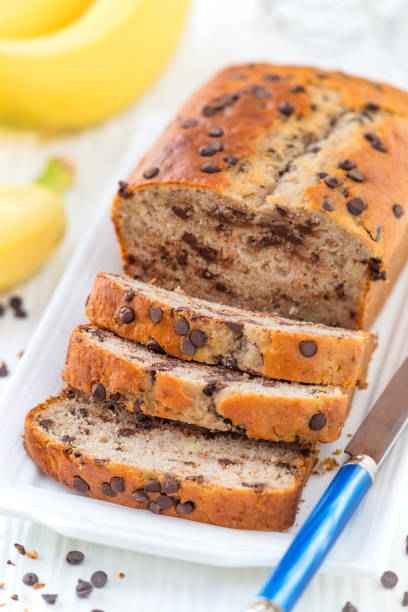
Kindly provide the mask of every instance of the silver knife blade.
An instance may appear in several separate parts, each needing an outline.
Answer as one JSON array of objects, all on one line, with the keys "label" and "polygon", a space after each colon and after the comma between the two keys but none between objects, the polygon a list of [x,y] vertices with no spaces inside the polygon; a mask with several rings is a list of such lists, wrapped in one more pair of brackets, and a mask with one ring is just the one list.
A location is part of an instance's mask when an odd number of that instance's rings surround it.
[{"label": "silver knife blade", "polygon": [[379,466],[398,438],[408,421],[408,357],[391,380],[345,449],[345,453],[354,457],[360,455],[369,455]]}]

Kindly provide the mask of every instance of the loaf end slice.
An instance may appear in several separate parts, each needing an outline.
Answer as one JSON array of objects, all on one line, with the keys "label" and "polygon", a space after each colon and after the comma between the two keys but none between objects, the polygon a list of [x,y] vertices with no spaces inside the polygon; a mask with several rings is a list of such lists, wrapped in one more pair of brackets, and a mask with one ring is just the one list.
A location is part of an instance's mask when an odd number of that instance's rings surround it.
[{"label": "loaf end slice", "polygon": [[119,338],[111,332],[92,326],[77,327],[72,334],[65,364],[64,379],[67,385],[93,396],[101,401],[120,401],[129,411],[184,422],[217,431],[234,431],[244,433],[251,438],[290,442],[332,442],[338,438],[349,410],[351,394],[337,387],[325,387],[267,380],[224,368],[182,361],[147,350],[144,346]]},{"label": "loaf end slice", "polygon": [[313,465],[313,456],[309,451],[263,442],[255,442],[234,434],[211,433],[195,428],[173,424],[157,419],[137,418],[113,404],[110,409],[89,399],[60,395],[49,400],[32,410],[26,417],[24,441],[27,452],[44,473],[72,489],[91,497],[153,512],[232,528],[283,531],[293,524],[300,494]]},{"label": "loaf end slice", "polygon": [[270,378],[319,385],[337,385],[346,388],[365,386],[368,364],[376,343],[375,336],[369,332],[348,330],[290,320],[273,315],[248,311],[189,297],[181,292],[170,291],[123,276],[100,273],[96,279],[87,304],[87,315],[91,322],[98,326],[109,329],[122,337],[141,343],[158,352],[165,352],[180,359],[218,365]]}]

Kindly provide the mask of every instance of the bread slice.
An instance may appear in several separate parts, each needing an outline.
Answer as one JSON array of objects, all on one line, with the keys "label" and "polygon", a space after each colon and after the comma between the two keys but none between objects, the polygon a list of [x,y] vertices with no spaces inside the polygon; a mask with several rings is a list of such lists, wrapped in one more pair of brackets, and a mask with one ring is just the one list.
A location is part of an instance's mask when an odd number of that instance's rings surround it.
[{"label": "bread slice", "polygon": [[129,411],[184,422],[217,431],[231,431],[242,432],[251,438],[289,442],[300,441],[310,443],[334,441],[338,438],[349,410],[350,394],[337,387],[321,387],[267,380],[218,367],[185,362],[151,352],[141,345],[124,340],[105,330],[90,326],[80,326],[72,333],[63,376],[66,383],[72,387],[100,399],[120,401]]},{"label": "bread slice", "polygon": [[313,384],[334,385],[351,388],[357,385],[364,386],[369,359],[375,346],[375,337],[368,332],[353,331],[294,321],[271,315],[250,312],[189,297],[182,293],[169,291],[133,279],[112,274],[100,273],[97,277],[87,303],[87,315],[92,323],[111,330],[122,337],[147,345],[150,349],[166,353],[184,360],[193,360],[209,364],[217,364],[270,378]]},{"label": "bread slice", "polygon": [[43,472],[69,487],[92,497],[154,512],[227,527],[256,530],[286,530],[294,521],[299,496],[314,462],[313,455],[307,450],[300,450],[267,442],[255,442],[236,434],[226,433],[211,433],[205,430],[145,417],[136,417],[112,402],[108,406],[85,397],[72,397],[60,395],[33,409],[26,417],[25,430],[25,448]]}]

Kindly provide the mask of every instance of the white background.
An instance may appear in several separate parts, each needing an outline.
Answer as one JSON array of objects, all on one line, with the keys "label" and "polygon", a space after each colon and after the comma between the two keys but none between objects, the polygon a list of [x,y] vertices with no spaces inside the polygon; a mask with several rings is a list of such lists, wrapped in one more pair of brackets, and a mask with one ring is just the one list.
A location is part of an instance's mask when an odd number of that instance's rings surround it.
[{"label": "white background", "polygon": [[[73,159],[78,169],[77,185],[66,200],[70,224],[65,240],[47,267],[20,291],[24,296],[30,316],[27,320],[14,320],[10,314],[0,320],[0,359],[5,359],[13,373],[18,365],[17,352],[25,348],[66,264],[87,227],[92,223],[101,193],[108,177],[114,176],[131,142],[137,139],[138,127],[146,116],[156,112],[171,115],[188,94],[217,68],[227,63],[258,59],[287,63],[310,63],[340,68],[407,87],[408,23],[406,2],[365,0],[322,1],[316,0],[269,1],[255,0],[197,0],[179,51],[161,80],[134,108],[103,126],[72,136],[51,140],[28,134],[0,133],[0,181],[23,182],[36,174],[51,153],[65,154]],[[58,592],[60,601],[56,610],[88,610],[154,612],[208,612],[209,607],[216,612],[238,612],[258,589],[268,570],[225,570],[143,556],[66,540],[43,528],[16,520],[0,520],[0,581],[5,580],[7,589],[0,592],[0,602],[15,610],[40,610],[46,608],[39,595],[21,584],[21,576],[26,571],[35,571],[48,586],[43,592]],[[393,592],[385,592],[377,581],[369,579],[317,577],[297,609],[301,612],[340,612],[346,601],[351,600],[361,612],[389,612],[400,609],[403,590],[408,590],[408,558],[405,554],[405,533],[408,529],[406,494],[401,490],[401,512],[393,546],[392,559],[383,559],[384,569],[394,569],[400,575],[400,583]],[[111,577],[109,588],[93,595],[89,601],[78,601],[73,594],[76,577],[87,578],[94,569],[105,569]],[[64,553],[71,548],[79,548],[87,554],[87,563],[79,569],[72,569],[63,561]],[[29,548],[38,548],[41,559],[31,562],[18,556],[13,549],[13,542],[22,542]],[[18,593],[21,601],[14,604],[9,598],[11,593]],[[121,570],[127,575],[123,580],[115,579],[115,573]],[[16,559],[17,567],[6,566],[6,559]],[[9,380],[0,379],[0,394]]]}]

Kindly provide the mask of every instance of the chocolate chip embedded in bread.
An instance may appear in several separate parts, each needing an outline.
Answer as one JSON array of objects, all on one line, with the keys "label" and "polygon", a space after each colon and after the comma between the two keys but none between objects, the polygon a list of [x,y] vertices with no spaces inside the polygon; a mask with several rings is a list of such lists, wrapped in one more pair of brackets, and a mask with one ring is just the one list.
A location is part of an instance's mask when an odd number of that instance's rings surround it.
[{"label": "chocolate chip embedded in bread", "polygon": [[288,102],[282,102],[284,103],[279,104],[278,109],[280,113],[284,116],[289,117],[295,112],[295,109],[293,105],[292,105]]},{"label": "chocolate chip embedded in bread", "polygon": [[369,271],[371,280],[378,281],[382,281],[386,280],[386,272],[382,268],[382,261],[378,258],[370,258],[368,262]]},{"label": "chocolate chip embedded in bread", "polygon": [[404,208],[399,204],[395,203],[394,205],[393,203],[392,210],[394,215],[397,219],[401,218],[404,214]]},{"label": "chocolate chip embedded in bread", "polygon": [[77,475],[73,477],[73,488],[78,492],[85,494],[89,492],[90,488],[88,484],[84,479]]},{"label": "chocolate chip embedded in bread", "polygon": [[326,198],[323,202],[322,208],[326,211],[329,212],[333,212],[335,209],[335,207],[331,201],[327,199]]},{"label": "chocolate chip embedded in bread", "polygon": [[172,507],[173,507],[174,503],[173,499],[171,497],[162,494],[157,497],[154,501],[160,508],[163,511],[167,510]]},{"label": "chocolate chip embedded in bread", "polygon": [[196,350],[196,348],[189,338],[188,337],[184,337],[181,343],[181,350],[184,354],[189,356],[193,356]]},{"label": "chocolate chip embedded in bread", "polygon": [[197,126],[199,122],[198,121],[197,119],[193,118],[186,118],[180,124],[183,129],[189,129]]},{"label": "chocolate chip embedded in bread", "polygon": [[158,307],[150,306],[149,311],[149,317],[151,321],[155,324],[156,324],[160,323],[163,317],[163,313],[162,309]]},{"label": "chocolate chip embedded in bread", "polygon": [[348,201],[346,205],[347,207],[348,212],[354,216],[358,216],[362,214],[362,213],[367,207],[366,203],[360,198],[356,197]]},{"label": "chocolate chip embedded in bread", "polygon": [[112,489],[115,493],[121,493],[125,491],[125,481],[122,477],[118,477],[114,476],[116,477],[112,477],[110,481],[110,485]]},{"label": "chocolate chip embedded in bread", "polygon": [[53,425],[54,425],[54,421],[51,419],[41,419],[40,421],[39,419],[39,424],[44,430],[48,432]]},{"label": "chocolate chip embedded in bread", "polygon": [[161,492],[161,485],[159,481],[157,480],[149,480],[144,486],[144,491],[147,493],[152,493]]},{"label": "chocolate chip embedded in bread", "polygon": [[194,502],[190,501],[186,501],[188,502],[182,502],[177,504],[176,508],[176,512],[181,515],[186,515],[190,514],[194,511],[195,507],[195,506]]},{"label": "chocolate chip embedded in bread", "polygon": [[101,488],[102,494],[108,497],[115,497],[116,495],[116,493],[112,488],[109,482],[104,482],[101,484]]},{"label": "chocolate chip embedded in bread", "polygon": [[128,187],[128,183],[125,181],[119,181],[118,185],[119,185],[118,193],[121,198],[127,199],[131,198],[133,194],[132,193],[129,189]]},{"label": "chocolate chip embedded in bread", "polygon": [[292,87],[291,86],[290,92],[296,94],[300,93],[304,93],[306,91],[304,86],[302,85],[296,85]]},{"label": "chocolate chip embedded in bread", "polygon": [[340,183],[336,177],[328,176],[324,178],[324,182],[328,188],[329,187],[330,189],[334,189],[338,187]]},{"label": "chocolate chip embedded in bread", "polygon": [[212,127],[208,132],[208,136],[213,137],[222,137],[224,134],[224,132],[223,128],[219,127]]},{"label": "chocolate chip embedded in bread", "polygon": [[224,147],[222,143],[218,141],[216,141],[208,144],[204,146],[200,147],[199,152],[200,155],[205,157],[209,157],[214,155],[222,151],[223,151]]},{"label": "chocolate chip embedded in bread", "polygon": [[313,431],[318,431],[322,429],[326,426],[327,422],[327,419],[324,413],[320,412],[315,414],[310,418],[309,423],[309,428]]},{"label": "chocolate chip embedded in bread", "polygon": [[118,317],[119,321],[123,324],[128,324],[132,323],[135,319],[135,313],[133,309],[129,306],[124,305],[119,308],[118,313]]},{"label": "chocolate chip embedded in bread", "polygon": [[124,301],[128,303],[132,301],[135,296],[135,292],[133,289],[129,289],[125,291],[124,296]]},{"label": "chocolate chip embedded in bread", "polygon": [[318,347],[315,341],[311,340],[304,340],[299,343],[299,348],[300,352],[304,357],[309,358],[315,356],[318,351]]},{"label": "chocolate chip embedded in bread", "polygon": [[263,79],[267,81],[274,82],[281,80],[281,76],[279,74],[273,73],[268,73],[263,76]]},{"label": "chocolate chip embedded in bread", "polygon": [[346,171],[350,171],[356,168],[356,163],[351,160],[347,159],[343,160],[338,163],[338,168]]},{"label": "chocolate chip embedded in bread", "polygon": [[233,155],[228,155],[223,158],[226,163],[230,166],[234,166],[238,163],[239,159],[239,158]]},{"label": "chocolate chip embedded in bread", "polygon": [[370,112],[377,112],[381,109],[380,105],[374,102],[368,102],[363,107],[365,111]]},{"label": "chocolate chip embedded in bread", "polygon": [[232,332],[238,335],[242,335],[244,327],[245,326],[241,323],[236,322],[232,321],[227,321],[227,325]]},{"label": "chocolate chip embedded in bread", "polygon": [[347,173],[347,177],[355,182],[359,182],[360,183],[365,181],[365,176],[362,174],[363,173],[356,168],[348,172]]},{"label": "chocolate chip embedded in bread", "polygon": [[387,153],[388,151],[386,147],[382,141],[375,133],[369,132],[364,134],[365,139],[370,143],[371,147],[375,150],[383,153]]},{"label": "chocolate chip embedded in bread", "polygon": [[159,168],[154,166],[147,169],[143,172],[143,178],[147,179],[151,179],[155,177],[159,174]]},{"label": "chocolate chip embedded in bread", "polygon": [[155,339],[151,338],[147,343],[146,346],[149,351],[159,354],[165,354],[165,351]]},{"label": "chocolate chip embedded in bread", "polygon": [[209,382],[208,384],[204,386],[202,390],[203,394],[209,397],[210,397],[216,392],[218,387],[217,382]]},{"label": "chocolate chip embedded in bread", "polygon": [[208,163],[204,163],[206,164],[201,165],[200,170],[205,173],[212,174],[216,173],[221,172],[221,170],[220,166],[214,164]]},{"label": "chocolate chip embedded in bread", "polygon": [[177,335],[181,336],[185,336],[189,333],[190,327],[189,323],[185,318],[181,317],[176,319],[174,328]]},{"label": "chocolate chip embedded in bread", "polygon": [[148,496],[146,494],[143,489],[139,489],[135,491],[132,494],[136,501],[143,503],[148,502],[149,500]]},{"label": "chocolate chip embedded in bread", "polygon": [[162,483],[161,488],[162,492],[168,495],[174,494],[175,493],[179,490],[180,486],[179,482],[174,478],[170,476],[166,476],[163,482]]},{"label": "chocolate chip embedded in bread", "polygon": [[100,383],[94,383],[91,389],[91,393],[93,398],[98,401],[102,401],[106,400],[106,391],[104,385]]},{"label": "chocolate chip embedded in bread", "polygon": [[160,505],[154,501],[153,501],[149,503],[148,508],[152,513],[159,514],[162,512],[162,509]]},{"label": "chocolate chip embedded in bread", "polygon": [[195,347],[200,348],[204,346],[207,342],[208,339],[206,333],[201,330],[194,330],[190,333],[189,337],[191,341],[191,342]]}]

